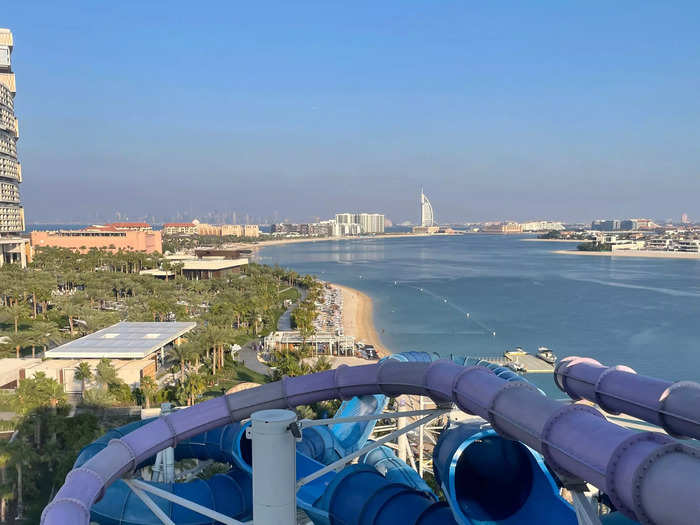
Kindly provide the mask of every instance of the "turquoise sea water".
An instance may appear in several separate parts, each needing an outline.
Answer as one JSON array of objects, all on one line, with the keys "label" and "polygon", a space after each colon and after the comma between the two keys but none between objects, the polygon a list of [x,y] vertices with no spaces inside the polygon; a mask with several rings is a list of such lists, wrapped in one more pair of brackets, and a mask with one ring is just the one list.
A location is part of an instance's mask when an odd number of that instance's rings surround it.
[{"label": "turquoise sea water", "polygon": [[[639,372],[668,379],[700,379],[700,261],[684,260],[620,258],[552,254],[553,250],[575,248],[575,244],[526,242],[515,236],[466,235],[450,237],[421,237],[401,239],[365,239],[296,244],[267,247],[260,252],[259,262],[280,265],[364,291],[373,299],[375,323],[384,344],[395,351],[436,351],[442,354],[499,355],[517,345],[534,352],[538,346],[548,346],[560,357],[572,355],[589,356],[609,365],[626,364]],[[551,392],[550,376],[530,375],[536,382]]]}]

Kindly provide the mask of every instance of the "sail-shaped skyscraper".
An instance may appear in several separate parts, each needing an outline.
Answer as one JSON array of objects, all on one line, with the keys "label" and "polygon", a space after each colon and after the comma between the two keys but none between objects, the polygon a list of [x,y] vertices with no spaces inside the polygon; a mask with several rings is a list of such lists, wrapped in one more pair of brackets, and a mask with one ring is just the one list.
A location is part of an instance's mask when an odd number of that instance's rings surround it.
[{"label": "sail-shaped skyscraper", "polygon": [[429,234],[438,232],[439,228],[436,224],[434,212],[432,205],[430,201],[421,188],[419,201],[420,205],[420,225],[413,228],[413,233],[424,234]]},{"label": "sail-shaped skyscraper", "polygon": [[430,227],[435,225],[433,208],[429,200],[421,188],[420,202],[421,208],[421,227]]}]

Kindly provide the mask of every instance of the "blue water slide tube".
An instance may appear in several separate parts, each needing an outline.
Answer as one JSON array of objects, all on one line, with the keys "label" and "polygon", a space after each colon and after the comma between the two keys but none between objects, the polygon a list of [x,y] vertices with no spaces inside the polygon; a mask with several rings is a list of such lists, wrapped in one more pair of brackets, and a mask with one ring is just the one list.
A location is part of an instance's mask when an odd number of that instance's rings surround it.
[{"label": "blue water slide tube", "polygon": [[368,465],[373,467],[389,481],[402,484],[410,487],[416,490],[432,495],[434,493],[417,472],[403,461],[399,459],[391,449],[385,446],[380,446],[362,455],[358,460],[358,463]]},{"label": "blue water slide tube", "polygon": [[[185,483],[152,483],[157,487],[170,491],[238,519],[248,518],[251,506],[250,481],[251,471],[251,443],[245,436],[246,424],[235,423],[213,429],[181,441],[174,450],[175,460],[194,458],[228,463],[236,466],[229,473],[217,475],[206,481],[198,480]],[[303,430],[303,439],[297,446],[297,477],[301,478],[350,453],[358,450],[365,445],[377,420],[312,427]],[[360,462],[364,467],[362,476],[367,476],[369,471],[385,479],[386,484],[402,489],[395,494],[402,499],[435,502],[435,496],[418,474],[386,447],[379,447],[361,457]],[[103,524],[134,525],[160,523],[122,480],[117,482],[108,488],[103,498],[92,506],[93,518]],[[340,483],[333,483],[336,473],[330,473],[302,487],[297,494],[298,505],[318,524],[330,523],[329,509],[319,505],[323,498],[332,498],[333,488],[351,482],[349,478]],[[387,398],[383,394],[352,397],[342,403],[334,418],[379,414],[385,409]],[[152,420],[142,420],[112,430],[82,450],[75,464],[76,469],[108,445],[110,440],[120,438]],[[154,501],[177,523],[198,525],[212,523],[208,519],[154,496]],[[459,363],[486,366],[505,380],[523,380],[520,376],[503,367],[461,356],[453,356],[453,360]],[[439,355],[420,352],[407,352],[387,358],[404,362],[430,362],[438,359]],[[430,507],[419,523],[427,524],[450,511],[446,506]],[[153,457],[140,464],[140,467],[153,463]],[[394,500],[386,495],[386,505]],[[365,492],[365,497],[370,498],[372,494]]]},{"label": "blue water slide tube", "polygon": [[410,488],[402,483],[395,483],[380,474],[375,468],[365,464],[358,464],[347,467],[334,477],[320,500],[316,502],[315,508],[328,514],[328,524],[334,525],[457,525],[449,508],[445,503],[436,502],[432,494]]},{"label": "blue water slide tube", "polygon": [[[236,467],[223,474],[217,474],[206,480],[196,479],[192,481],[179,483],[165,483],[147,482],[152,485],[239,520],[249,520],[252,514],[252,481],[250,473]],[[175,459],[194,458],[202,460],[212,460],[234,464],[241,462],[239,458],[250,457],[249,443],[241,439],[242,428],[239,423],[234,423],[199,434],[180,442],[174,450]],[[105,491],[102,498],[91,507],[91,518],[102,525],[161,525],[160,521],[133,492],[123,480],[118,480]],[[94,442],[82,448],[73,468],[79,468],[92,457],[108,445],[109,441],[123,436],[156,419],[152,418],[138,421],[113,429]],[[177,524],[198,525],[213,525],[215,521],[159,497],[151,495],[151,499]],[[154,456],[138,465],[142,467],[153,463]]]},{"label": "blue water slide tube", "polygon": [[574,525],[578,522],[573,508],[561,498],[558,487],[540,455],[522,443],[503,438],[491,429],[482,429],[480,423],[456,423],[443,431],[433,452],[433,462],[435,476],[449,502],[457,522],[461,525],[486,525],[495,524],[508,525],[537,523],[544,525]]},{"label": "blue water slide tube", "polygon": [[[700,460],[693,449],[663,434],[631,430],[609,422],[594,408],[550,399],[525,383],[509,382],[483,367],[464,367],[446,360],[430,362],[403,362],[387,360],[382,363],[336,369],[300,377],[289,378],[207,401],[163,416],[111,441],[82,465],[72,470],[42,515],[42,523],[49,525],[88,525],[91,509],[115,480],[135,474],[134,469],[156,453],[194,436],[247,418],[260,409],[287,408],[333,399],[376,394],[430,396],[437,404],[454,403],[462,411],[482,418],[507,439],[524,444],[542,454],[553,468],[602,488],[624,516],[648,523],[674,525],[696,525],[698,513],[697,482],[700,477]],[[392,489],[378,486],[392,483],[375,471],[377,489],[372,498]],[[470,503],[470,492],[458,492],[455,484],[457,503]],[[344,471],[332,480],[340,482],[343,475],[351,476]],[[366,523],[360,515],[352,523]],[[342,508],[343,498],[337,495],[337,501]],[[432,511],[429,506],[419,516]]]}]

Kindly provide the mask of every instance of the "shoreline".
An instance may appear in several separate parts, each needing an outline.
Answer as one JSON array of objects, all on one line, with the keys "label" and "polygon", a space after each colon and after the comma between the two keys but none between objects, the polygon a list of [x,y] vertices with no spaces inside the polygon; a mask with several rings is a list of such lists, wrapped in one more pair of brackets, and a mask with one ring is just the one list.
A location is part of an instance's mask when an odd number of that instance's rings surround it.
[{"label": "shoreline", "polygon": [[353,336],[356,340],[364,343],[373,345],[379,356],[384,357],[392,354],[392,351],[383,344],[375,327],[373,317],[373,303],[371,298],[367,295],[353,288],[332,283],[328,283],[333,287],[341,291],[343,295],[343,326],[345,334]]},{"label": "shoreline", "polygon": [[566,239],[549,239],[529,238],[525,238],[520,241],[527,242],[539,242],[562,243],[577,243],[594,242],[590,240],[584,240],[574,239],[570,240]]},{"label": "shoreline", "polygon": [[375,240],[401,238],[411,238],[443,236],[447,234],[407,233],[391,233],[387,234],[372,236],[345,236],[339,237],[295,238],[265,240],[253,243],[233,243],[222,245],[227,249],[234,249],[243,250],[248,249],[252,251],[271,246],[276,246],[290,244],[353,240]]},{"label": "shoreline", "polygon": [[578,250],[555,250],[550,253],[566,255],[580,255],[593,256],[616,257],[649,258],[667,259],[688,260],[696,260],[700,261],[700,254],[685,252],[669,252],[645,250],[622,250],[614,252],[594,252]]}]

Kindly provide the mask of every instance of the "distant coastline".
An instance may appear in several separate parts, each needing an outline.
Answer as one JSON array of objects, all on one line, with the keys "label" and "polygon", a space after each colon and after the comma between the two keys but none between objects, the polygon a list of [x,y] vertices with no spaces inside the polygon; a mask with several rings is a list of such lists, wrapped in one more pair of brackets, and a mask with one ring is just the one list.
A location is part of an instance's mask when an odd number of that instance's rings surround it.
[{"label": "distant coastline", "polygon": [[603,252],[599,251],[561,250],[555,250],[550,253],[569,255],[601,256],[616,257],[626,257],[649,258],[674,259],[691,260],[696,260],[700,261],[700,254],[684,252],[669,252],[645,250],[631,250],[607,251]]},{"label": "distant coastline", "polygon": [[592,242],[591,240],[571,239],[551,239],[529,238],[521,239],[521,241],[530,242],[542,242],[563,243],[577,243]]},{"label": "distant coastline", "polygon": [[255,250],[266,247],[273,246],[290,244],[324,242],[344,240],[377,240],[381,239],[431,237],[451,235],[452,234],[433,234],[395,233],[372,236],[355,236],[333,237],[303,238],[293,238],[265,240],[254,243],[233,243],[224,245],[226,248],[239,249],[246,249]]}]

